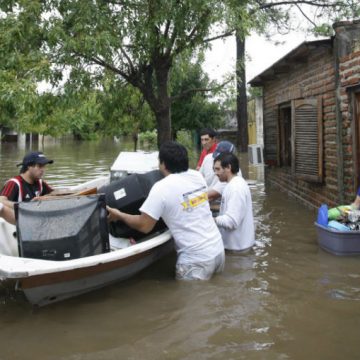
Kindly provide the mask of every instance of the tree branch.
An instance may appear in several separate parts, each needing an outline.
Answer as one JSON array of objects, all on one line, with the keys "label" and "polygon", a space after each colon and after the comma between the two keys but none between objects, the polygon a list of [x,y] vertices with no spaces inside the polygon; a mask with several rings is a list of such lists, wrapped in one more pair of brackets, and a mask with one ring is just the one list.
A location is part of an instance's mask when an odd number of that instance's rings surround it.
[{"label": "tree branch", "polygon": [[[175,24],[174,22],[174,27],[171,35],[168,48],[165,50],[164,55],[166,57],[170,57],[171,51],[172,50],[175,43],[176,38],[177,34],[177,27],[176,29]],[[172,21],[168,20],[165,33],[163,34],[167,37],[168,36],[168,32]],[[177,1],[176,4],[177,7],[179,5],[179,1]]]},{"label": "tree branch", "polygon": [[306,19],[315,27],[316,27],[316,25],[305,13],[297,3],[296,6],[301,13],[304,17]]},{"label": "tree branch", "polygon": [[217,86],[210,88],[195,88],[186,90],[181,93],[170,98],[171,102],[172,102],[179,99],[184,97],[191,93],[198,92],[205,92],[216,91],[222,88],[233,80],[233,78],[230,78],[230,79],[223,83]]},{"label": "tree branch", "polygon": [[182,52],[186,47],[190,47],[195,44],[196,39],[198,35],[197,33],[199,29],[200,25],[201,25],[205,22],[206,18],[209,14],[210,10],[206,10],[200,15],[197,21],[197,23],[193,28],[188,36],[187,35],[185,41],[181,42],[181,43],[174,51],[174,55],[176,55]]},{"label": "tree branch", "polygon": [[210,42],[215,40],[224,38],[234,35],[235,31],[236,30],[231,30],[229,31],[224,33],[220,35],[210,38],[204,39],[204,41],[205,43]]},{"label": "tree branch", "polygon": [[271,3],[259,4],[259,8],[261,9],[265,9],[278,6],[285,5],[308,5],[327,8],[333,7],[337,7],[343,5],[339,2],[335,2],[337,3],[330,4],[326,1],[320,3],[315,1],[307,0],[296,0],[292,1],[290,0],[288,1],[283,1],[275,3]]},{"label": "tree branch", "polygon": [[168,33],[171,23],[171,22],[169,19],[166,24],[164,34],[164,38],[167,38],[168,37]]},{"label": "tree branch", "polygon": [[176,38],[177,34],[177,29],[174,27],[170,40],[169,45],[165,52],[165,57],[169,57],[171,53],[171,51],[175,43]]},{"label": "tree branch", "polygon": [[209,10],[206,10],[204,13],[199,16],[199,19],[197,23],[194,27],[191,32],[187,37],[189,42],[193,41],[193,40],[198,29],[200,24],[202,23],[203,19],[205,19],[209,14]]},{"label": "tree branch", "polygon": [[106,3],[116,5],[120,5],[124,6],[129,4],[128,3],[127,1],[123,1],[117,0],[119,1],[113,0],[107,0]]},{"label": "tree branch", "polygon": [[127,81],[131,83],[132,83],[131,78],[129,75],[112,65],[97,57],[87,57],[83,55],[79,54],[77,55],[88,60],[89,60],[96,64],[105,68],[121,76]]},{"label": "tree branch", "polygon": [[119,45],[119,48],[121,52],[128,62],[128,63],[130,67],[131,72],[133,73],[135,71],[132,61],[126,52],[121,45],[120,47]]}]

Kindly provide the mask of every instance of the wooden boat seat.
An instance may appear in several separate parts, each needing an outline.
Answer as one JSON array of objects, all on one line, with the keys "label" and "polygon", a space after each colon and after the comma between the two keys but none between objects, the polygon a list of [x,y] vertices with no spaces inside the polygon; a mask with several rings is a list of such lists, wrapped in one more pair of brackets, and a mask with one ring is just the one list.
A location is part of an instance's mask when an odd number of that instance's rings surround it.
[{"label": "wooden boat seat", "polygon": [[98,188],[94,187],[93,188],[89,188],[76,191],[66,190],[54,190],[52,193],[34,198],[36,200],[53,200],[57,198],[61,198],[62,199],[70,197],[92,195],[97,194],[97,189]]}]

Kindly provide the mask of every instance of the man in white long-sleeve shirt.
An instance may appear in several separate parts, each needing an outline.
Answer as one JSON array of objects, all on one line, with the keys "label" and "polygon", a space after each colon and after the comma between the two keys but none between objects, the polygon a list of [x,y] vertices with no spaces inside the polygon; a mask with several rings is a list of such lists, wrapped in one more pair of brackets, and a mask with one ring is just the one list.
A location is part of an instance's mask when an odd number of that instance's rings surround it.
[{"label": "man in white long-sleeve shirt", "polygon": [[222,235],[225,249],[239,251],[248,249],[254,245],[255,239],[255,233],[252,206],[252,202],[250,190],[247,183],[242,177],[237,175],[239,168],[239,162],[237,157],[231,153],[222,153],[214,160],[214,171],[221,182],[227,182],[226,186],[222,191],[222,197],[219,216],[215,220]]}]

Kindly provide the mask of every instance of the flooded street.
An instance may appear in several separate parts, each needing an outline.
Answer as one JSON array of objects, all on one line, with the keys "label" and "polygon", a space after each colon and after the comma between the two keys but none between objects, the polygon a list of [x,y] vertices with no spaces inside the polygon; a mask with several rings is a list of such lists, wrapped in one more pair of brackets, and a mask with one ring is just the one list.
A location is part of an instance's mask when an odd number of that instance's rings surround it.
[{"label": "flooded street", "polygon": [[[360,323],[360,257],[340,257],[329,254],[318,248],[313,223],[317,214],[263,181],[263,169],[259,167],[248,167],[246,154],[241,159],[241,167],[245,178],[250,179],[256,225],[256,247],[249,254],[227,254],[225,271],[208,282],[178,282],[174,280],[175,255],[170,256],[156,263],[130,280],[79,297],[38,309],[34,309],[20,298],[13,299],[6,295],[6,289],[0,288],[0,360],[35,359],[45,360],[175,359],[191,360],[204,359],[267,359],[358,359],[360,351],[359,339]],[[110,141],[79,143],[71,141],[60,141],[45,145],[44,153],[56,162],[47,167],[46,178],[51,185],[71,185],[106,173],[120,150],[124,148],[131,150],[131,144],[115,143]],[[14,165],[26,152],[12,144],[1,144],[0,182],[19,171]]]}]

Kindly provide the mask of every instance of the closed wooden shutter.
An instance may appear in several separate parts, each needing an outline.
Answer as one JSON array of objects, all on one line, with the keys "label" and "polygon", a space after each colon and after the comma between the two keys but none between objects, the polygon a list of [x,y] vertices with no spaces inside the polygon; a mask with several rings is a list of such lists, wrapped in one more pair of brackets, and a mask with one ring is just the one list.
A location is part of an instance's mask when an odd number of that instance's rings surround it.
[{"label": "closed wooden shutter", "polygon": [[292,132],[293,136],[292,141],[292,170],[294,175],[298,178],[313,182],[323,182],[323,133],[322,110],[322,100],[320,96],[319,98],[314,99],[292,100],[292,113],[293,125]]}]

